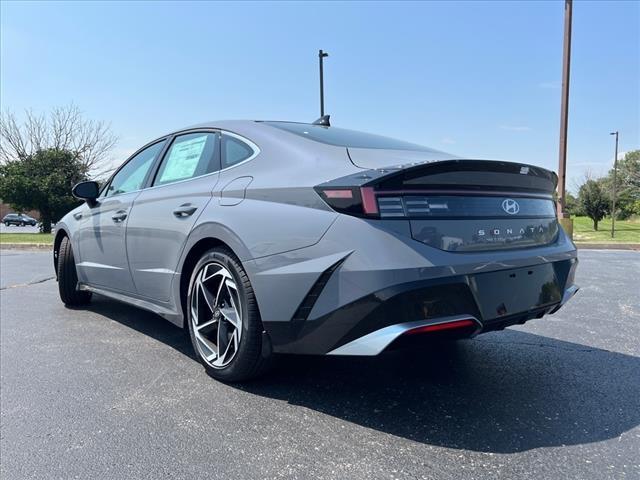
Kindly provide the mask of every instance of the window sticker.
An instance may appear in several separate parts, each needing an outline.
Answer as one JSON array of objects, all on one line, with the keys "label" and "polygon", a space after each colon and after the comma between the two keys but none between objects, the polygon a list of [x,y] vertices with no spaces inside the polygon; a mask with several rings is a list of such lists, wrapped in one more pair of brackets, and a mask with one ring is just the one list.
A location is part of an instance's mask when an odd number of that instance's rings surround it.
[{"label": "window sticker", "polygon": [[164,169],[161,175],[160,183],[164,183],[193,177],[206,144],[208,134],[175,143],[172,147]]}]

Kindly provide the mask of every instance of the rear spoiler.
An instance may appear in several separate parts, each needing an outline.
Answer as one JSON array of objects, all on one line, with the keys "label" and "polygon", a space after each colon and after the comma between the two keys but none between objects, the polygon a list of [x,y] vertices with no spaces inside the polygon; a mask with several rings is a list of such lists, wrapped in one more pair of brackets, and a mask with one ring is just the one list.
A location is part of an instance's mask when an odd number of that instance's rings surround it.
[{"label": "rear spoiler", "polygon": [[510,162],[466,159],[427,162],[393,167],[367,170],[324,183],[322,187],[338,188],[343,187],[372,187],[381,193],[387,190],[449,190],[454,189],[468,191],[512,191],[516,192],[553,194],[556,188],[558,179],[555,173],[544,168],[531,165]]}]

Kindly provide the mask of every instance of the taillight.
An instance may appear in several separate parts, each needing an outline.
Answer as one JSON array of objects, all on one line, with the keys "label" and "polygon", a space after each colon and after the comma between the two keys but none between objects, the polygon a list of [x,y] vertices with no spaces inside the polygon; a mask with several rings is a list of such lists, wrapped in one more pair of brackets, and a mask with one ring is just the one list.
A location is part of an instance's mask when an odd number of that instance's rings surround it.
[{"label": "taillight", "polygon": [[314,188],[329,206],[338,212],[355,216],[380,219],[506,219],[555,218],[556,212],[554,203],[550,195],[538,193],[485,190],[417,189],[396,190],[380,189],[378,185],[374,186],[322,185]]},{"label": "taillight", "polygon": [[357,216],[373,217],[375,218],[379,216],[377,200],[372,187],[354,187],[332,188],[319,186],[315,188],[326,203],[333,209],[341,213]]},{"label": "taillight", "polygon": [[327,199],[353,199],[353,193],[351,189],[346,190],[334,189],[332,190],[328,189],[323,192]]},{"label": "taillight", "polygon": [[378,207],[377,200],[373,187],[361,187],[360,190],[362,201],[363,210],[366,215],[377,216],[379,213]]}]

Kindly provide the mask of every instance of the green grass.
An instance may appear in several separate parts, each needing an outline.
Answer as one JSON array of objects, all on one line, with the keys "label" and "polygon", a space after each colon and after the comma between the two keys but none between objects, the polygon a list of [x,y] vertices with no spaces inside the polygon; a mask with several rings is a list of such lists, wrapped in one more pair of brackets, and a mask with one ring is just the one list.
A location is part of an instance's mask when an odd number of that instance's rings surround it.
[{"label": "green grass", "polygon": [[0,243],[32,244],[53,244],[53,234],[31,233],[0,233]]},{"label": "green grass", "polygon": [[577,243],[633,243],[640,244],[640,219],[622,221],[618,219],[615,223],[615,237],[611,239],[611,219],[607,218],[599,222],[597,232],[593,230],[593,223],[591,219],[587,217],[573,217],[574,227],[574,241]]}]

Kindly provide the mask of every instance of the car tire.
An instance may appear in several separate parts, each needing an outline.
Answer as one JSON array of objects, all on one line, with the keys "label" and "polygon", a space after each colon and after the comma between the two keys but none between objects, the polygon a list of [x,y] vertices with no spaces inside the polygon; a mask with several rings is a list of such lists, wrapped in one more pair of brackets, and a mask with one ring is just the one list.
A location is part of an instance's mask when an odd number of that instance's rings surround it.
[{"label": "car tire", "polygon": [[[272,357],[271,348],[263,328],[257,303],[250,281],[239,259],[228,248],[215,248],[204,253],[194,269],[190,279],[186,307],[186,320],[190,338],[197,357],[211,377],[224,382],[242,382],[258,376],[266,371],[271,364]],[[228,320],[230,311],[235,311],[234,318],[239,318],[239,330]],[[218,291],[214,299],[210,294],[207,300],[204,296],[203,289]]]},{"label": "car tire", "polygon": [[9,222],[5,222],[5,226],[8,227],[11,225]]},{"label": "car tire", "polygon": [[72,247],[69,238],[65,236],[62,240],[59,248],[58,255],[57,274],[60,299],[67,306],[76,306],[88,303],[91,299],[91,292],[77,290],[78,278]]},{"label": "car tire", "polygon": [[22,227],[24,227],[26,225],[25,222],[21,222],[20,225]]}]

